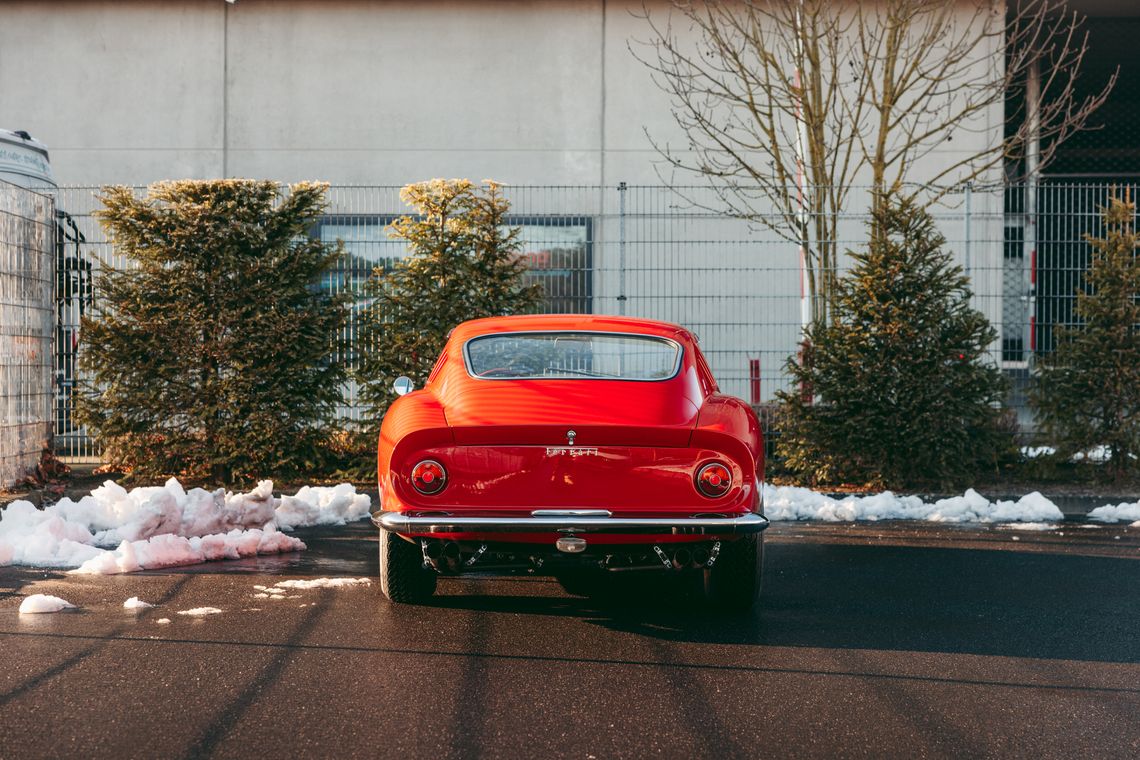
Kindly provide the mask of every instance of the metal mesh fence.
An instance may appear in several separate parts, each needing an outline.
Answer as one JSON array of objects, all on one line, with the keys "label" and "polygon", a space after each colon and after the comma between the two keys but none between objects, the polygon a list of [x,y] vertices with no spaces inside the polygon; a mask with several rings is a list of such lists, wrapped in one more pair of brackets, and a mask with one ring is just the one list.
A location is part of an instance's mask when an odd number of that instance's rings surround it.
[{"label": "metal mesh fence", "polygon": [[[802,329],[800,247],[764,223],[728,218],[716,212],[715,197],[704,187],[622,186],[508,186],[512,224],[520,226],[530,279],[544,286],[546,312],[627,314],[681,323],[696,333],[723,390],[759,405],[771,401],[778,390],[789,388],[783,364],[796,353]],[[1036,204],[1025,203],[1025,187],[961,188],[930,209],[950,249],[972,279],[974,304],[993,322],[1000,335],[988,358],[1010,374],[1013,390],[1009,401],[1027,435],[1035,428],[1024,398],[1034,356],[1052,348],[1054,326],[1071,323],[1076,288],[1090,256],[1084,233],[1097,231],[1100,205],[1122,186],[1044,184],[1035,193]],[[90,214],[98,207],[97,188],[78,187],[59,190],[59,206],[73,217],[75,227],[60,281],[60,399],[56,440],[62,454],[74,457],[97,457],[92,439],[70,422],[70,389],[75,380],[76,331],[80,314],[91,306],[90,285],[104,263],[123,266]],[[406,254],[402,242],[388,238],[387,224],[409,210],[399,201],[399,187],[341,186],[329,188],[330,209],[311,232],[320,239],[344,241],[345,254],[322,285],[330,291],[358,293],[372,270]],[[854,188],[838,225],[838,250],[857,250],[865,244],[869,191]],[[355,387],[349,384],[342,413],[347,422],[361,419]],[[351,321],[344,337],[354,343],[357,326]],[[845,271],[849,260],[841,255],[839,267]],[[1035,204],[1035,218],[1024,212]]]},{"label": "metal mesh fence", "polygon": [[52,433],[52,345],[55,308],[53,283],[55,206],[50,196],[0,181],[0,487],[10,487],[38,463]]}]

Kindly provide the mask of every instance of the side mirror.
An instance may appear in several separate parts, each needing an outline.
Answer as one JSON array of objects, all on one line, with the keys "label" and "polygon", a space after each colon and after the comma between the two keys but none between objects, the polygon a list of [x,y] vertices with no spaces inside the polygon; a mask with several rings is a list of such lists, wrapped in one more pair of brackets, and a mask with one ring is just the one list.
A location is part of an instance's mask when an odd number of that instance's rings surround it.
[{"label": "side mirror", "polygon": [[394,382],[393,387],[398,396],[402,396],[414,390],[414,385],[411,379],[405,376],[399,376]]}]

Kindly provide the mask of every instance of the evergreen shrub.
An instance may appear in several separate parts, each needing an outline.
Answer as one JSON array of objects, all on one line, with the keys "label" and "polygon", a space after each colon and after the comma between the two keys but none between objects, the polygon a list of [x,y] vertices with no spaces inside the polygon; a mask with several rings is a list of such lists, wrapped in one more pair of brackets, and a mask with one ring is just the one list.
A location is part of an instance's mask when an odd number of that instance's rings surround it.
[{"label": "evergreen shrub", "polygon": [[347,315],[344,302],[321,291],[320,281],[340,250],[309,237],[307,231],[324,210],[325,185],[294,184],[286,196],[274,182],[246,180],[188,180],[157,183],[140,199],[127,187],[105,187],[97,215],[118,252],[138,266],[104,267],[99,284],[99,314],[82,322],[80,361],[89,378],[78,397],[77,419],[92,428],[111,464],[137,478],[152,479],[173,474],[225,483],[308,474],[319,465],[345,379],[344,370],[333,359],[336,336]]},{"label": "evergreen shrub", "polygon": [[1050,442],[1056,446],[1057,457],[1063,460],[1101,446],[1108,450],[1107,470],[1117,479],[1136,469],[1140,452],[1140,304],[1136,303],[1140,287],[1140,263],[1136,255],[1138,239],[1134,228],[1135,204],[1114,197],[1103,210],[1104,238],[1087,238],[1092,248],[1092,264],[1085,277],[1086,288],[1078,289],[1075,312],[1078,322],[1072,326],[1058,326],[1056,350],[1042,356],[1029,399]]},{"label": "evergreen shrub", "polygon": [[411,378],[417,388],[423,387],[446,341],[450,329],[468,319],[533,311],[542,296],[541,285],[525,285],[526,264],[520,255],[519,228],[506,224],[509,205],[497,183],[486,181],[481,187],[467,180],[433,180],[405,186],[400,197],[417,212],[400,218],[391,225],[390,235],[407,243],[409,255],[397,261],[391,269],[377,269],[365,288],[370,303],[361,315],[361,349],[356,376],[361,385],[361,397],[368,410],[367,436],[374,437],[389,403],[394,400],[393,381],[402,374]]},{"label": "evergreen shrub", "polygon": [[872,212],[869,241],[866,252],[848,252],[856,266],[840,280],[828,320],[807,328],[801,360],[789,359],[786,368],[796,386],[795,392],[780,392],[783,431],[776,448],[789,471],[813,484],[857,483],[881,487],[948,486],[969,482],[981,467],[993,467],[1012,447],[1012,438],[998,408],[1006,387],[1001,373],[985,357],[997,335],[983,314],[971,307],[969,280],[944,249],[945,241],[926,210],[909,202],[896,203],[888,199]]}]

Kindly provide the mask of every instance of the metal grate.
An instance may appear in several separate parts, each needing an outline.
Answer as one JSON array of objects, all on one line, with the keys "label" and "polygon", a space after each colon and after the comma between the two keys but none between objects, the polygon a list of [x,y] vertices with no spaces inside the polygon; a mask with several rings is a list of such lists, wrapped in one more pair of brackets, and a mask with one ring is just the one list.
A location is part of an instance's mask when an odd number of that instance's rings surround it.
[{"label": "metal grate", "polygon": [[52,437],[52,349],[54,318],[54,202],[50,196],[0,181],[0,487],[9,487],[37,465]]}]

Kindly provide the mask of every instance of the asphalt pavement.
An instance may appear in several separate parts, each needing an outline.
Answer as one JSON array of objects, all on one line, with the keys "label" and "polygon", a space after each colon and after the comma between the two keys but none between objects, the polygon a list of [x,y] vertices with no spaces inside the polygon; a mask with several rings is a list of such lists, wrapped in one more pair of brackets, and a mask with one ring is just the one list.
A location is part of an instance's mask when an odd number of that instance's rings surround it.
[{"label": "asphalt pavement", "polygon": [[[394,606],[381,599],[377,584],[256,596],[283,579],[376,576],[376,538],[369,524],[297,532],[310,544],[307,552],[120,576],[82,576],[0,567],[0,758],[67,757],[718,757],[1140,757],[1140,528],[1090,527],[1076,521],[1052,532],[944,528],[904,523],[851,525],[777,524],[768,532],[764,605],[750,616],[716,614],[663,578],[614,577],[589,596],[570,596],[552,579],[528,577],[445,580],[430,606]],[[20,599],[31,593],[56,594],[79,606],[78,611],[19,616]],[[157,605],[137,613],[121,606],[132,595]],[[223,611],[200,618],[177,613],[206,605]]]}]

